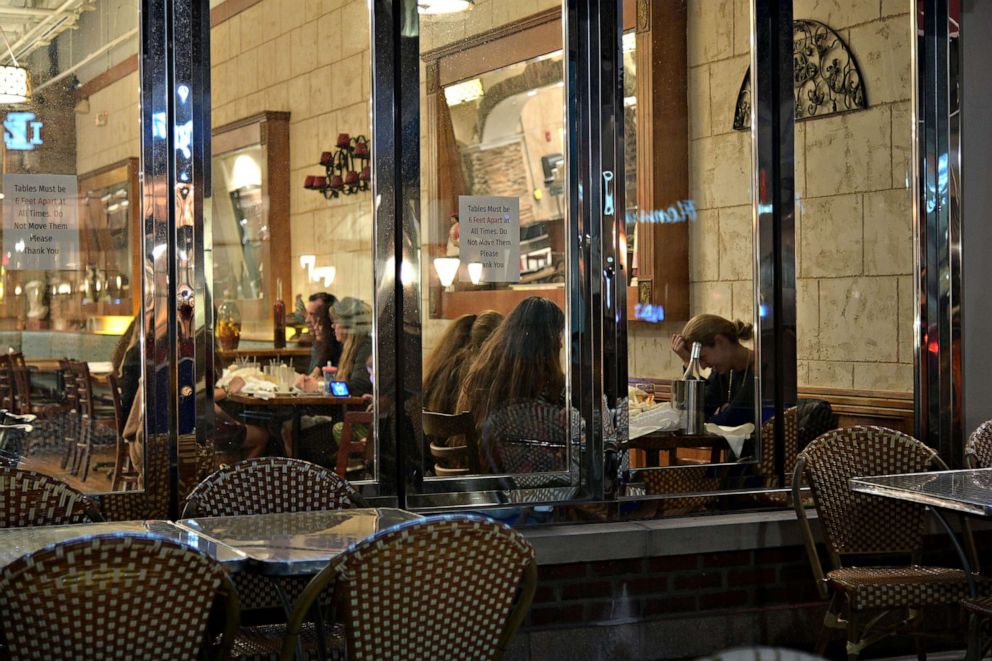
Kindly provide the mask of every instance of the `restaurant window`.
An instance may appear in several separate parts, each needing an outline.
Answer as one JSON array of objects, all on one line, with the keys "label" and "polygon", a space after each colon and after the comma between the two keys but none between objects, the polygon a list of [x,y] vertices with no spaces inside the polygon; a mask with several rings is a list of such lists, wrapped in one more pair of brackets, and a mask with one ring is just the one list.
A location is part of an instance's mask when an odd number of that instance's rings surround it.
[{"label": "restaurant window", "polygon": [[[770,439],[761,437],[754,396],[758,377],[753,360],[754,293],[751,171],[752,143],[750,131],[734,131],[735,108],[741,81],[750,64],[750,21],[745,2],[644,2],[637,25],[623,35],[626,199],[626,235],[629,254],[627,351],[630,469],[663,468],[632,471],[626,494],[632,496],[715,491],[763,481],[761,455]],[[679,413],[672,399],[672,381],[681,379],[689,363],[693,342],[701,342],[705,395],[705,423],[734,429],[730,432],[707,427],[690,434],[681,434]],[[704,510],[714,499],[689,498],[664,500],[666,512]]]},{"label": "restaurant window", "polygon": [[529,4],[493,3],[459,15],[420,14],[421,92],[421,210],[422,354],[421,429],[412,452],[424,481],[416,486],[423,494],[484,489],[500,490],[510,499],[537,498],[541,487],[565,487],[551,498],[567,499],[577,483],[581,426],[571,391],[569,295],[571,284],[569,239],[565,61],[562,51],[561,2],[547,1]]},{"label": "restaurant window", "polygon": [[212,188],[204,206],[207,214],[206,270],[211,290],[216,383],[212,426],[207,425],[201,439],[211,450],[199,473],[254,456],[292,456],[338,470],[352,482],[372,490],[377,479],[377,435],[373,403],[374,379],[373,203],[371,189],[371,76],[368,2],[360,0],[338,3],[307,3],[289,12],[278,0],[211,2]]},{"label": "restaurant window", "polygon": [[[164,491],[165,475],[160,471],[146,475],[145,450],[157,456],[163,448],[146,448],[143,440],[142,347],[147,320],[144,314],[141,210],[138,3],[96,0],[85,13],[65,6],[46,11],[1,13],[3,85],[2,202],[4,216],[0,284],[0,407],[9,412],[1,423],[8,425],[18,422],[10,414],[37,416],[30,431],[0,430],[0,454],[7,463],[56,477],[84,492],[140,491],[147,482]],[[114,518],[120,500],[105,501],[105,517]]]}]

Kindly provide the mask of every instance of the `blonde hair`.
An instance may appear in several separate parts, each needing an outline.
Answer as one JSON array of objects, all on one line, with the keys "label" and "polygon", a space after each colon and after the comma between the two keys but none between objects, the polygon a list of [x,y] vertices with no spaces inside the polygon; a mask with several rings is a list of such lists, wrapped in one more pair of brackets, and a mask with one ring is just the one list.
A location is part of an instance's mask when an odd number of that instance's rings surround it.
[{"label": "blonde hair", "polygon": [[718,335],[724,336],[732,343],[738,343],[742,340],[746,341],[753,338],[753,324],[739,320],[731,321],[720,316],[712,314],[701,314],[695,316],[687,322],[681,334],[690,343],[698,342],[704,346],[713,346]]}]

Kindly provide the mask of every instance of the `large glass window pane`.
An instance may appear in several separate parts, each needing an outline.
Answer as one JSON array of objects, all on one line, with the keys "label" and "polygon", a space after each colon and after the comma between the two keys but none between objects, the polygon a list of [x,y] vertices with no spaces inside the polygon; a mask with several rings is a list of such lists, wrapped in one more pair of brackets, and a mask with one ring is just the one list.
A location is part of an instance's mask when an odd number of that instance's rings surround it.
[{"label": "large glass window pane", "polygon": [[[142,425],[142,404],[135,404],[143,362],[140,339],[141,301],[140,232],[141,190],[139,184],[140,132],[138,52],[138,3],[96,0],[85,13],[62,2],[0,3],[2,121],[3,228],[0,282],[0,407],[12,414],[37,416],[29,433],[0,428],[0,456],[7,463],[54,476],[87,493],[138,489],[144,466],[138,430]],[[125,443],[121,434],[126,430],[132,443]],[[0,424],[16,422],[7,414]]]},{"label": "large glass window pane", "polygon": [[[629,289],[628,359],[631,467],[683,467],[634,473],[634,485],[649,494],[712,490],[740,483],[740,477],[759,479],[754,407],[755,372],[751,331],[754,305],[751,173],[752,151],[749,125],[740,124],[739,93],[750,66],[750,21],[747,1],[691,0],[687,2],[649,2],[648,20],[624,35],[625,105],[628,128],[627,170],[636,172],[636,188],[628,180],[627,213],[628,246],[632,249]],[[681,433],[677,407],[673,407],[671,381],[681,378],[693,342],[701,342],[705,385],[705,422],[730,427],[746,426],[729,434],[708,427],[699,434]],[[699,509],[708,503],[700,498],[664,501],[668,509]],[[743,471],[710,465],[744,463]]]},{"label": "large glass window pane", "polygon": [[[435,482],[452,476],[565,473],[577,456],[570,427],[579,418],[569,405],[566,306],[567,294],[565,85],[560,1],[526,3],[478,2],[472,11],[448,15],[420,14],[422,69],[422,200],[423,364],[424,474]],[[538,479],[516,477],[507,484],[523,488],[547,483]]]},{"label": "large glass window pane", "polygon": [[365,0],[292,5],[274,0],[253,2],[212,2],[211,54],[213,122],[213,189],[206,205],[210,214],[207,274],[212,279],[218,376],[214,465],[262,455],[288,455],[338,469],[354,483],[376,479],[374,411],[372,234],[369,5]]},{"label": "large glass window pane", "polygon": [[[913,196],[911,154],[912,134],[912,2],[895,2],[871,7],[853,0],[828,5],[797,0],[794,11],[797,75],[796,174],[797,210],[796,239],[798,379],[801,417],[810,399],[829,402],[841,425],[878,424],[913,433],[914,281]],[[806,432],[807,437],[822,429],[822,425]]]}]

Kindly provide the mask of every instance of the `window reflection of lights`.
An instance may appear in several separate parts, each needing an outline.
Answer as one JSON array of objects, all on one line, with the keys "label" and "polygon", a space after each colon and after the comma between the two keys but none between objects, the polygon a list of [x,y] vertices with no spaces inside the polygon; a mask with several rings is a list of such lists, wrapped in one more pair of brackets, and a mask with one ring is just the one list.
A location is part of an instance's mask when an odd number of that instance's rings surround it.
[{"label": "window reflection of lights", "polygon": [[159,139],[166,139],[167,135],[167,121],[165,112],[152,113],[152,137]]},{"label": "window reflection of lights", "polygon": [[57,293],[63,295],[67,295],[72,293],[72,289],[70,283],[62,283],[58,285]]},{"label": "window reflection of lights", "polygon": [[664,307],[660,305],[643,304],[639,303],[635,305],[635,319],[651,323],[659,323],[665,320],[665,314]]},{"label": "window reflection of lights", "polygon": [[324,287],[329,287],[334,281],[336,274],[336,267],[332,266],[326,266],[313,269],[312,274],[312,279],[315,281],[322,280]]},{"label": "window reflection of lights", "polygon": [[634,51],[636,47],[636,34],[633,32],[628,32],[622,35],[622,49],[624,53],[626,53]]},{"label": "window reflection of lights", "polygon": [[637,101],[636,96],[628,96],[624,98],[624,107],[631,107],[636,105]]},{"label": "window reflection of lights", "polygon": [[474,7],[474,0],[418,0],[417,5],[418,9],[418,13],[423,14],[432,15],[454,13],[470,10]]},{"label": "window reflection of lights", "polygon": [[112,204],[107,207],[107,211],[111,213],[118,211],[120,209],[120,205],[118,204]]},{"label": "window reflection of lights", "polygon": [[434,267],[442,286],[447,287],[451,286],[456,276],[461,261],[456,257],[438,257],[433,260]]},{"label": "window reflection of lights", "polygon": [[167,246],[164,244],[158,244],[153,248],[152,253],[153,259],[158,259],[166,252]]},{"label": "window reflection of lights", "polygon": [[401,270],[400,274],[401,282],[404,286],[409,286],[414,282],[416,274],[412,265],[404,259],[401,264]]},{"label": "window reflection of lights", "polygon": [[24,103],[28,101],[31,95],[28,72],[25,68],[18,66],[9,66],[0,66],[0,104],[13,104]]},{"label": "window reflection of lights", "polygon": [[549,59],[559,58],[563,55],[561,50],[557,50],[555,51],[532,58],[531,62],[538,62]]},{"label": "window reflection of lights", "polygon": [[240,219],[239,223],[243,226],[247,225],[248,221],[246,218],[241,218],[243,219]]},{"label": "window reflection of lights", "polygon": [[536,90],[530,90],[527,92],[527,96],[529,97],[533,97],[537,95],[538,91]]},{"label": "window reflection of lights", "polygon": [[177,92],[181,102],[184,103],[186,102],[189,96],[190,90],[189,86],[182,84],[177,87]]},{"label": "window reflection of lights", "polygon": [[23,253],[25,249],[25,244],[24,240],[20,240],[15,243],[15,252]]},{"label": "window reflection of lights", "polygon": [[247,154],[240,154],[235,159],[232,167],[231,176],[231,189],[236,190],[241,188],[254,187],[260,187],[262,182],[261,170],[257,161],[251,156]]},{"label": "window reflection of lights", "polygon": [[473,284],[478,284],[482,281],[483,271],[483,264],[480,262],[470,262],[467,267],[470,279]]},{"label": "window reflection of lights", "polygon": [[476,100],[482,97],[484,93],[481,79],[476,78],[449,86],[444,89],[445,98],[449,107]]},{"label": "window reflection of lights", "polygon": [[14,294],[18,296],[20,296],[21,295],[23,291],[21,286],[20,285],[16,285],[14,290]]}]

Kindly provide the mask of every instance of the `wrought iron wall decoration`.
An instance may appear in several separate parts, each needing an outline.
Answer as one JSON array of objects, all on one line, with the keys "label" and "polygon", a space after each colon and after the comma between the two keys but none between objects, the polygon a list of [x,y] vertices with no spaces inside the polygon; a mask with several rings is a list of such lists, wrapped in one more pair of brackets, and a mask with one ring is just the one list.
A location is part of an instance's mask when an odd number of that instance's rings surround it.
[{"label": "wrought iron wall decoration", "polygon": [[304,189],[319,191],[326,199],[336,198],[340,195],[349,195],[369,190],[370,182],[370,149],[368,139],[362,135],[352,137],[345,133],[340,133],[337,139],[335,151],[322,152],[319,164],[325,167],[326,172],[325,176],[308,175],[305,180]]},{"label": "wrought iron wall decoration", "polygon": [[[809,20],[795,20],[793,24],[795,117],[797,121],[864,109],[867,105],[861,72],[852,53],[839,35],[822,22]],[[733,125],[733,130],[748,130],[750,126],[751,97],[750,68],[747,69],[737,99]]]}]

